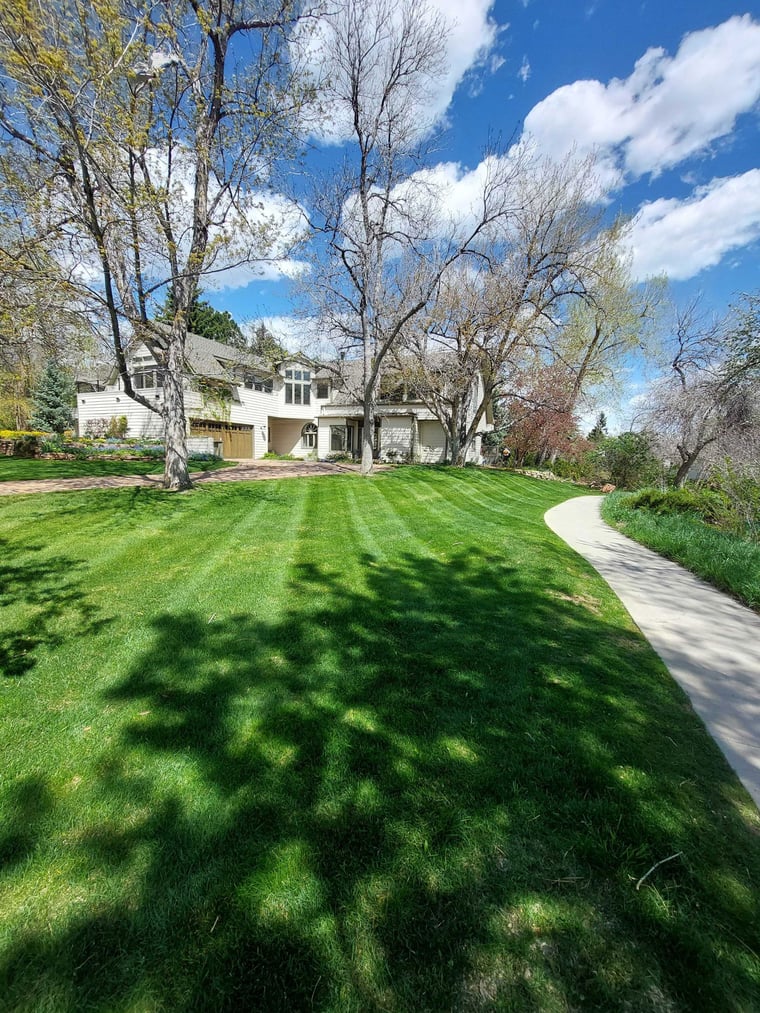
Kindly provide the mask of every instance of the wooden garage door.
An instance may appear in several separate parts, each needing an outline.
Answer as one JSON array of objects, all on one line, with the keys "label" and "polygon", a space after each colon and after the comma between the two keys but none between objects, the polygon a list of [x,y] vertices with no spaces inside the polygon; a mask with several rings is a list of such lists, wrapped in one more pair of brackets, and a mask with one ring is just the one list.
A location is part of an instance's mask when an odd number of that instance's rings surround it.
[{"label": "wooden garage door", "polygon": [[240,424],[211,422],[207,421],[191,421],[190,432],[192,436],[210,436],[217,442],[221,442],[224,459],[239,458],[249,459],[253,457],[253,427]]}]

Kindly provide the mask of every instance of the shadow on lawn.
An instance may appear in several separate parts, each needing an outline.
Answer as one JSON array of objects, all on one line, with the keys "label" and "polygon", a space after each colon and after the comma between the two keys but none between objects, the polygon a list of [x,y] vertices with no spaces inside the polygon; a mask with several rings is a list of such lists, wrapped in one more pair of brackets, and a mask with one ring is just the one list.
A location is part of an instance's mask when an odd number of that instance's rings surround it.
[{"label": "shadow on lawn", "polygon": [[80,636],[94,633],[109,620],[96,619],[98,610],[79,589],[79,577],[82,561],[61,555],[55,556],[35,555],[44,551],[43,545],[25,545],[22,552],[0,538],[0,608],[7,609],[20,603],[26,606],[24,625],[9,628],[0,638],[0,673],[7,677],[16,677],[26,674],[36,663],[36,651],[42,647],[53,647],[65,640],[64,625],[74,623]]},{"label": "shadow on lawn", "polygon": [[[597,618],[593,607],[563,598],[561,573],[544,574],[552,600],[524,585],[509,564],[469,552],[449,562],[410,556],[391,566],[366,556],[366,588],[353,594],[324,567],[298,566],[292,576],[290,607],[282,621],[268,624],[243,615],[210,625],[194,614],[164,615],[155,623],[155,642],[107,697],[111,705],[133,704],[119,741],[106,749],[93,803],[119,809],[119,821],[86,822],[74,842],[82,889],[108,875],[119,897],[97,898],[63,931],[24,937],[3,958],[0,985],[20,1008],[223,1010],[391,1010],[623,1008],[725,1008],[712,948],[718,938],[733,993],[749,995],[753,986],[738,937],[747,927],[724,890],[751,857],[720,852],[719,832],[699,814],[726,807],[720,764],[697,785],[689,759],[662,741],[690,741],[695,719],[636,637]],[[634,891],[634,880],[654,862],[679,849],[686,855],[659,872],[656,891]],[[709,846],[720,856],[720,867],[703,869],[697,888],[691,863]]]}]

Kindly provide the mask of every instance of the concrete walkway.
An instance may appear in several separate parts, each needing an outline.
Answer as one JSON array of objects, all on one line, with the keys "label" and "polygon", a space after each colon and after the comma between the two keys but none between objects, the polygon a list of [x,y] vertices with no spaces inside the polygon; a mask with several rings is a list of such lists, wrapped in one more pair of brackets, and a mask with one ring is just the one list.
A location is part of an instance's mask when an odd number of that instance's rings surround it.
[{"label": "concrete walkway", "polygon": [[[359,471],[359,464],[309,461],[281,461],[273,460],[236,460],[234,467],[191,473],[192,483],[262,480],[266,479],[304,477]],[[131,487],[151,487],[162,488],[163,474],[142,476],[106,476],[0,482],[0,496],[49,492],[64,492]],[[376,470],[382,470],[383,465],[375,465]]]},{"label": "concrete walkway", "polygon": [[544,517],[548,526],[591,564],[615,591],[641,630],[683,689],[756,804],[760,807],[760,617],[683,569],[612,529],[600,518],[601,497],[576,497],[549,510]]}]

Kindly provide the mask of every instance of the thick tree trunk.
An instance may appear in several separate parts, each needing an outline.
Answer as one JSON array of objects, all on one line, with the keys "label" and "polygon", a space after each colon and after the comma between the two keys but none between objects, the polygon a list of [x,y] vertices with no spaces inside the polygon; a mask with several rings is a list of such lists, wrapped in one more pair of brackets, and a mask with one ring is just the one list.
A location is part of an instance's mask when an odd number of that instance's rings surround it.
[{"label": "thick tree trunk", "polygon": [[678,469],[674,478],[674,483],[676,488],[682,488],[685,483],[689,473],[698,456],[699,452],[688,455],[682,462]]},{"label": "thick tree trunk", "polygon": [[362,444],[361,451],[361,475],[366,476],[372,474],[374,467],[374,446],[375,412],[374,397],[367,392],[364,403]]},{"label": "thick tree trunk", "polygon": [[175,321],[167,350],[164,384],[164,403],[163,414],[165,429],[165,458],[164,487],[171,491],[180,491],[192,487],[188,470],[188,460],[183,381],[184,351],[184,335],[179,332],[177,321]]},{"label": "thick tree trunk", "polygon": [[376,393],[379,385],[379,379],[376,364],[373,363],[372,344],[364,321],[363,354],[363,390],[364,394],[363,431],[360,472],[362,476],[372,475],[374,468],[373,442],[374,438],[375,410]]}]

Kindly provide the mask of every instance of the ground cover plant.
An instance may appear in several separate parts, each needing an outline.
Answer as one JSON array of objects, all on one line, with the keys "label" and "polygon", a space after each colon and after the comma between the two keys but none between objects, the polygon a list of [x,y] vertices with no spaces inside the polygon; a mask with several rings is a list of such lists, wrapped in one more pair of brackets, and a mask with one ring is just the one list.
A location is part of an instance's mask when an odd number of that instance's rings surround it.
[{"label": "ground cover plant", "polygon": [[0,503],[3,668],[0,748],[4,759],[0,821],[0,995],[8,1010],[320,1010],[324,1011],[491,1010],[748,1010],[760,1007],[760,817],[678,689],[605,584],[542,523],[545,510],[571,493],[568,487],[493,471],[405,468],[364,480],[352,475],[285,481],[209,484],[181,496],[142,488],[7,499]]},{"label": "ground cover plant", "polygon": [[677,562],[714,586],[729,593],[751,608],[760,611],[760,541],[720,529],[715,524],[720,521],[721,502],[718,496],[709,492],[695,493],[688,490],[676,490],[666,493],[646,489],[638,494],[614,493],[606,498],[602,507],[602,515],[606,521],[630,537],[664,556]]},{"label": "ground cover plant", "polygon": [[[0,457],[0,482],[52,479],[159,474],[163,468],[163,459],[155,457],[141,460],[98,459],[88,458],[65,460],[34,458]],[[188,466],[191,472],[210,470],[233,466],[233,462],[225,462],[215,458],[199,457],[190,459]]]}]

